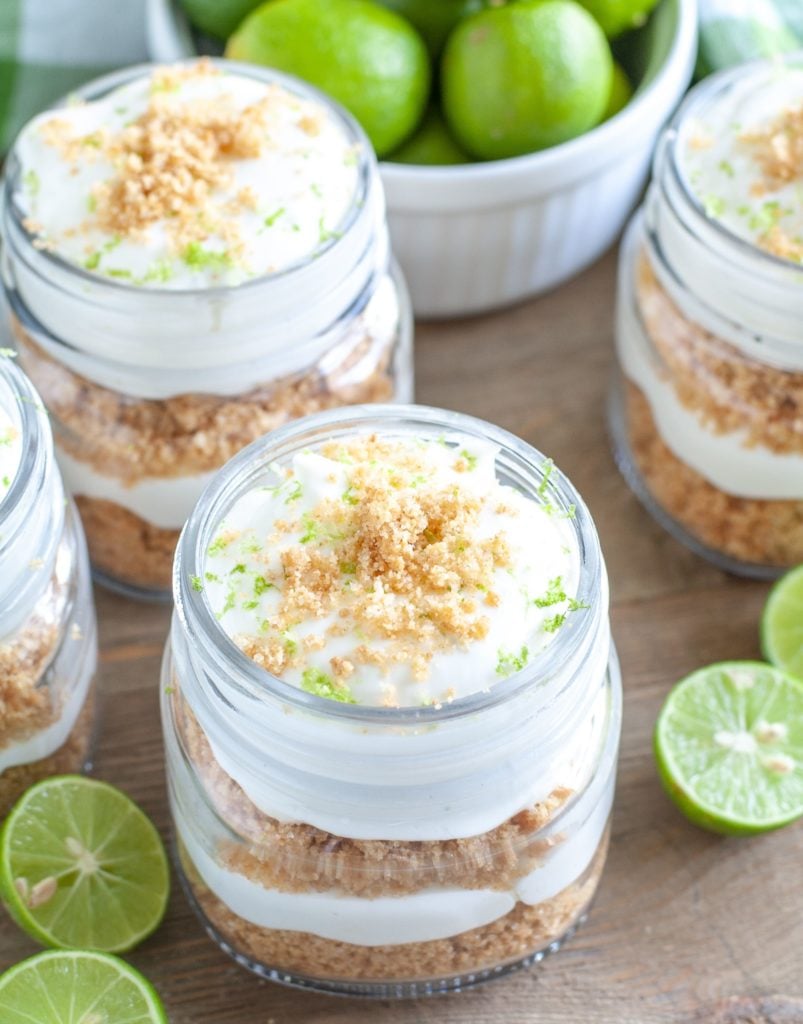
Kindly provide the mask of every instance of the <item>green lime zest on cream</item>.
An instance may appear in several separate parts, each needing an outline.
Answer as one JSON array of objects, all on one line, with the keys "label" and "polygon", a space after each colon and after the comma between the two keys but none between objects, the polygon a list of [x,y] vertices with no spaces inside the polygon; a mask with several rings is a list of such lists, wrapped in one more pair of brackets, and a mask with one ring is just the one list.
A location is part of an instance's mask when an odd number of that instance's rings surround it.
[{"label": "green lime zest on cream", "polygon": [[41,182],[38,174],[35,170],[31,169],[24,174],[23,183],[25,187],[32,196],[36,196],[39,192],[41,187]]},{"label": "green lime zest on cream", "polygon": [[518,655],[500,648],[498,652],[498,659],[496,669],[497,675],[506,677],[522,670],[528,662],[529,658],[529,650],[527,646],[523,645]]},{"label": "green lime zest on cream", "polygon": [[550,581],[547,591],[542,597],[536,598],[533,601],[536,607],[545,608],[566,601],[566,594],[563,588],[563,578],[559,576]]},{"label": "green lime zest on cream", "polygon": [[302,674],[302,689],[311,694],[324,698],[347,704],[357,704],[349,688],[342,684],[336,684],[331,676],[316,668],[308,667]]},{"label": "green lime zest on cream", "polygon": [[198,241],[192,241],[184,248],[181,254],[181,258],[186,265],[194,270],[204,270],[208,269],[221,271],[231,268],[234,262],[229,250],[213,250],[204,248]]},{"label": "green lime zest on cream", "polygon": [[286,212],[286,207],[282,206],[264,218],[264,226],[267,228],[273,227],[276,223]]},{"label": "green lime zest on cream", "polygon": [[550,478],[554,469],[554,463],[552,459],[546,459],[542,465],[542,472],[543,476],[538,488],[538,494],[542,497],[546,494],[549,484]]},{"label": "green lime zest on cream", "polygon": [[207,550],[208,555],[213,556],[219,555],[223,553],[231,542],[231,538],[222,534],[213,540]]}]

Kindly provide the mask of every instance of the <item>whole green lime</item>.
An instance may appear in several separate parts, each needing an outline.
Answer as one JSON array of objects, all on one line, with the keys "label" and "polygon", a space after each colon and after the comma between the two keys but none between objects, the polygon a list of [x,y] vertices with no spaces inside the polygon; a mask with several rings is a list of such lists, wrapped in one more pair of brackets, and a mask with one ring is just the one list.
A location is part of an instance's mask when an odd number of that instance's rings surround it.
[{"label": "whole green lime", "polygon": [[610,98],[614,62],[606,38],[594,19],[575,0],[520,0],[507,6],[485,10],[462,21],[448,39],[442,63],[443,106],[446,119],[457,141],[471,154],[484,160],[514,157],[560,143],[586,132],[601,120]]},{"label": "whole green lime", "polygon": [[247,15],[264,0],[179,0],[192,25],[211,36],[226,40]]},{"label": "whole green lime", "polygon": [[578,0],[582,5],[591,13],[603,29],[609,39],[615,38],[628,30],[641,27],[646,21],[649,14],[656,5],[659,0]]},{"label": "whole green lime", "polygon": [[425,44],[414,28],[402,16],[366,0],[271,0],[248,16],[228,42],[226,57],[266,65],[296,75],[321,89],[347,108],[362,125],[380,157],[398,146],[415,129],[426,107],[430,84],[430,64]]},{"label": "whole green lime", "polygon": [[630,101],[633,95],[633,88],[626,73],[620,64],[614,61],[612,85],[609,100],[602,119],[604,121],[609,119],[622,110]]},{"label": "whole green lime", "polygon": [[439,111],[435,108],[431,108],[421,125],[414,135],[387,158],[395,162],[418,165],[452,165],[470,162],[471,158],[458,145],[452,137]]},{"label": "whole green lime", "polygon": [[440,54],[450,32],[461,19],[488,6],[490,0],[376,0],[382,5],[397,12],[409,20],[421,34],[428,46],[432,55],[436,57]]}]

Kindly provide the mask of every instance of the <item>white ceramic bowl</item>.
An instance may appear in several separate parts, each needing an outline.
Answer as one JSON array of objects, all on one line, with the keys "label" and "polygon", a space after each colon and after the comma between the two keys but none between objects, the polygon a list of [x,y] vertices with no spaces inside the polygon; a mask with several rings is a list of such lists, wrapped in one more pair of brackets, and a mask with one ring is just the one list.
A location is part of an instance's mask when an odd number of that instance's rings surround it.
[{"label": "white ceramic bowl", "polygon": [[[619,234],[646,181],[656,137],[685,91],[693,71],[697,35],[697,0],[661,0],[647,31],[645,73],[633,99],[618,115],[577,139],[543,151],[512,159],[448,167],[425,167],[383,162],[381,168],[386,192],[393,249],[409,283],[416,315],[423,317],[445,317],[486,311],[541,293],[568,279],[600,256]],[[192,54],[191,38],[170,0],[148,0],[150,53],[156,61],[175,60]]]}]

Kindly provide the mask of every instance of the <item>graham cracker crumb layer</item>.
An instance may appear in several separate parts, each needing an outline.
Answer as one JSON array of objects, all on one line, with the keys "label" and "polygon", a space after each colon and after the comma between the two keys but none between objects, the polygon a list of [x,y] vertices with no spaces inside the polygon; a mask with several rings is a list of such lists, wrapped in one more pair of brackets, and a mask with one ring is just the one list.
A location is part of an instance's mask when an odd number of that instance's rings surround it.
[{"label": "graham cracker crumb layer", "polygon": [[54,422],[57,445],[95,470],[129,486],[149,477],[164,478],[194,475],[216,470],[249,443],[290,421],[312,413],[351,404],[392,401],[395,389],[393,358],[398,338],[370,336],[359,320],[337,346],[342,359],[327,374],[315,365],[288,377],[267,381],[246,393],[234,396],[188,393],[161,400],[138,399],[109,390],[73,372],[45,352],[13,315],[10,320],[19,352],[20,363],[37,388]]},{"label": "graham cracker crumb layer", "polygon": [[172,713],[181,744],[219,817],[242,841],[222,843],[218,855],[228,868],[264,886],[287,892],[331,891],[368,898],[417,892],[435,886],[510,889],[518,879],[531,872],[561,837],[544,837],[542,830],[571,797],[571,791],[560,786],[542,802],[527,808],[486,834],[461,839],[422,841],[384,840],[358,840],[335,835],[304,823],[282,823],[262,812],[216,761],[206,736],[180,692],[180,685],[174,680]]},{"label": "graham cracker crumb layer", "polygon": [[0,773],[0,820],[4,817],[27,789],[35,783],[52,776],[66,774],[76,774],[83,771],[90,757],[93,743],[96,713],[96,697],[94,685],[92,686],[75,723],[64,744],[48,757],[23,765],[11,767]]},{"label": "graham cracker crumb layer", "polygon": [[381,946],[361,946],[319,937],[310,933],[268,929],[254,925],[235,914],[204,885],[183,848],[180,855],[190,886],[204,914],[219,934],[235,951],[268,968],[321,980],[395,982],[446,979],[459,974],[476,973],[521,961],[563,937],[589,906],[603,870],[608,842],[607,832],[590,865],[579,879],[553,898],[532,906],[520,902],[506,915],[489,924],[445,939]]},{"label": "graham cracker crumb layer", "polygon": [[660,436],[647,398],[634,384],[627,382],[625,395],[628,438],[633,458],[647,488],[658,504],[667,514],[707,547],[745,563],[790,566],[803,562],[803,501],[776,500],[768,501],[735,497],[716,488],[698,473],[675,456]]},{"label": "graham cracker crumb layer", "polygon": [[696,413],[704,427],[716,435],[743,431],[745,446],[761,446],[777,454],[803,453],[803,374],[775,368],[751,358],[732,345],[684,315],[659,282],[647,257],[643,253],[637,261],[636,274],[637,305],[646,330],[662,361],[666,378],[672,385],[680,402],[688,409]]},{"label": "graham cracker crumb layer", "polygon": [[11,636],[0,640],[0,748],[11,742],[23,741],[52,723],[55,712],[49,687],[41,686],[40,682],[56,652],[61,636],[61,625],[68,590],[53,577],[29,617]]},{"label": "graham cracker crumb layer", "polygon": [[164,529],[147,522],[129,510],[113,502],[79,495],[75,499],[85,530],[90,557],[93,567],[112,579],[142,590],[168,591],[171,585],[173,558],[181,530]]}]

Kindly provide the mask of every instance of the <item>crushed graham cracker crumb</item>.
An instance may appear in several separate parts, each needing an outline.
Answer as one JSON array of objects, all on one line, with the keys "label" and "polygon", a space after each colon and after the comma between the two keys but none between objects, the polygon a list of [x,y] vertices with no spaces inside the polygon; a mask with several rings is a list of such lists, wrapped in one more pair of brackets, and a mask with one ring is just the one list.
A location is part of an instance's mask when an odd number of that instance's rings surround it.
[{"label": "crushed graham cracker crumb", "polygon": [[[327,539],[325,548],[298,542],[280,550],[281,578],[271,582],[282,592],[278,611],[265,621],[270,635],[235,637],[244,651],[274,674],[281,674],[292,662],[279,638],[300,621],[338,615],[354,634],[393,642],[389,645],[358,644],[352,656],[357,664],[372,664],[385,671],[393,664],[412,664],[417,678],[425,678],[432,653],[484,639],[489,627],[483,606],[469,595],[479,591],[488,592],[496,571],[510,567],[510,553],[503,533],[478,538],[478,529],[484,501],[470,491],[428,478],[428,465],[419,450],[372,435],[351,440],[346,446],[323,446],[323,456],[350,460],[349,496],[344,500],[324,499],[291,528]],[[348,569],[348,589],[344,598],[344,566]],[[417,487],[405,486],[411,479],[421,479]]]},{"label": "crushed graham cracker crumb", "polygon": [[[684,407],[696,414],[702,426],[716,435],[739,433],[746,447],[763,448],[774,453],[799,455],[803,450],[803,374],[781,370],[751,358],[684,315],[660,283],[645,253],[637,261],[636,278],[637,299],[644,326],[660,357],[663,375]],[[803,502],[792,500],[765,500],[745,498],[722,491],[675,455],[660,433],[646,395],[630,380],[624,396],[629,448],[647,490],[671,517],[708,548],[745,563],[790,566],[803,561]]]}]

